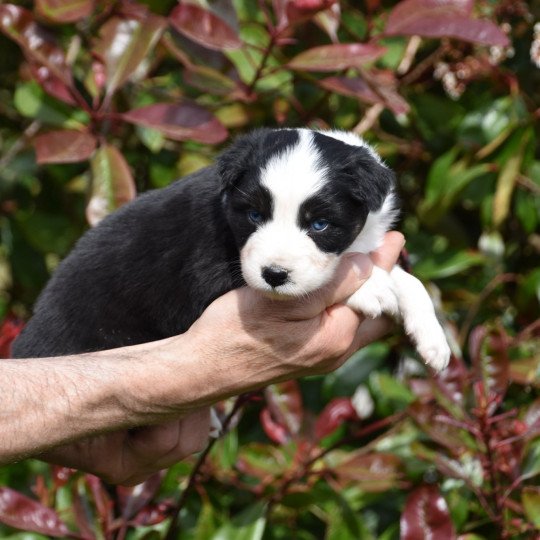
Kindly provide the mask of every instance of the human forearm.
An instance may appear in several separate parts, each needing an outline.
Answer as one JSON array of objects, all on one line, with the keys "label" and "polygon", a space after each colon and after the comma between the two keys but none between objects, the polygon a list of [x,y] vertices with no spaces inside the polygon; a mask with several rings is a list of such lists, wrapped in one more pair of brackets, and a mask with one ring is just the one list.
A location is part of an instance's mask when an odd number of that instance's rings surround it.
[{"label": "human forearm", "polygon": [[[144,386],[149,383],[148,373],[152,371],[151,362],[159,363],[159,345],[154,343],[102,352],[45,359],[31,359],[3,360],[0,364],[0,433],[5,434],[0,439],[0,464],[40,453],[54,446],[66,443],[79,438],[149,423],[163,422],[173,415],[172,411],[145,408],[139,397]],[[183,345],[177,341],[176,350],[181,364]],[[178,403],[174,415],[182,416],[183,403]],[[182,386],[181,380],[176,382],[180,390]]]}]

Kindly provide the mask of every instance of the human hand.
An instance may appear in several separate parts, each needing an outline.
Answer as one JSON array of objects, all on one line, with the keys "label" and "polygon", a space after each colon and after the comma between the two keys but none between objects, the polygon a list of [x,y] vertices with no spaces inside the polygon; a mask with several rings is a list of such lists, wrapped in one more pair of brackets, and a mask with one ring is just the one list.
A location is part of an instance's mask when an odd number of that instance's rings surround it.
[{"label": "human hand", "polygon": [[48,452],[43,458],[52,462],[92,472],[112,483],[131,485],[139,483],[158,470],[168,467],[195,452],[202,450],[207,443],[209,430],[209,405],[219,400],[273,383],[310,374],[329,372],[339,367],[357,349],[379,338],[390,330],[392,323],[385,319],[367,319],[342,304],[370,275],[372,263],[389,270],[396,262],[405,241],[400,233],[387,233],[383,246],[369,257],[362,255],[347,255],[339,266],[334,280],[326,287],[301,300],[272,300],[251,289],[245,288],[229,292],[216,300],[194,324],[186,334],[146,345],[145,355],[157,358],[145,373],[145,385],[136,389],[138,407],[151,410],[153,415],[164,418],[189,413],[181,419],[176,418],[164,423],[92,437]]},{"label": "human hand", "polygon": [[[215,300],[187,332],[192,340],[207,357],[219,359],[215,366],[217,380],[224,382],[230,378],[227,374],[233,372],[241,378],[231,381],[234,385],[231,395],[254,389],[272,382],[331,371],[339,367],[354,351],[388,332],[393,323],[383,318],[371,321],[342,303],[369,278],[373,264],[389,271],[396,263],[404,243],[404,237],[396,231],[386,234],[383,246],[369,257],[361,254],[348,254],[343,258],[334,278],[327,286],[301,299],[276,300],[249,288],[235,290]],[[216,398],[220,399],[228,389],[221,384]]]}]

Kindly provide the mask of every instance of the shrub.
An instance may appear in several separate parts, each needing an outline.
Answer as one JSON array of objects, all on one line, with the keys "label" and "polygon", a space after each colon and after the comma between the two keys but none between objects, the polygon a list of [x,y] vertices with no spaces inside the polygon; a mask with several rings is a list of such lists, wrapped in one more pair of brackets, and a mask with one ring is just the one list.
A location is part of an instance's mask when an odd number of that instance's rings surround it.
[{"label": "shrub", "polygon": [[528,538],[540,531],[540,432],[539,267],[540,163],[537,152],[539,104],[540,31],[526,2],[510,0],[403,0],[399,2],[331,0],[225,0],[218,2],[39,0],[0,5],[0,113],[0,239],[0,354],[8,356],[10,342],[53,269],[86,227],[143,190],[160,187],[209,163],[230,137],[258,125],[333,127],[355,131],[374,143],[384,158],[398,173],[404,209],[401,227],[408,240],[409,259],[415,273],[429,284],[455,353],[448,371],[434,378],[412,357],[407,341],[398,335],[359,351],[335,374],[276,385],[217,407],[230,430],[203,453],[156,475],[137,489],[109,488],[91,475],[29,461],[0,470],[0,532],[15,539],[13,528],[31,531],[25,538],[47,536],[95,538],[293,538],[312,539]]}]

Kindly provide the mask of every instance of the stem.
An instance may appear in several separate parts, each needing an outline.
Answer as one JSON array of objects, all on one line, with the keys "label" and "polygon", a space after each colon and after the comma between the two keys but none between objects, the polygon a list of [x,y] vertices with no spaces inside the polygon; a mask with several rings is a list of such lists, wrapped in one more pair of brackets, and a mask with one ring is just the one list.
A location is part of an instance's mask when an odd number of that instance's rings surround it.
[{"label": "stem", "polygon": [[253,393],[249,393],[238,396],[231,411],[224,420],[222,426],[222,434],[220,437],[211,439],[204,451],[199,456],[190,475],[187,486],[186,486],[172,510],[171,519],[171,523],[163,540],[175,540],[179,538],[180,530],[180,523],[178,517],[187,500],[188,496],[196,485],[197,479],[205,462],[207,457],[219,438],[226,434],[233,418],[236,414],[252,397]]},{"label": "stem", "polygon": [[507,273],[503,274],[500,274],[494,277],[479,294],[478,298],[468,311],[459,333],[458,342],[461,348],[464,348],[465,341],[470,329],[477,314],[481,307],[485,302],[488,296],[500,285],[504,283],[512,282],[517,280],[517,275],[512,273]]},{"label": "stem", "polygon": [[250,94],[253,92],[254,88],[262,73],[273,49],[278,36],[279,35],[277,31],[273,31],[270,35],[270,40],[264,52],[263,57],[250,84],[249,83],[247,93]]},{"label": "stem", "polygon": [[499,528],[500,538],[504,540],[507,536],[504,525],[504,505],[500,493],[500,488],[497,471],[495,465],[496,458],[493,452],[492,441],[491,436],[492,426],[486,410],[483,407],[478,418],[480,426],[480,431],[482,435],[482,440],[486,448],[486,455],[487,465],[485,466],[490,480],[491,488],[490,499],[491,497],[495,517],[494,522]]},{"label": "stem", "polygon": [[370,424],[350,435],[346,435],[327,448],[320,450],[315,456],[310,458],[302,464],[298,472],[286,478],[277,491],[270,499],[265,515],[269,516],[274,506],[285,497],[289,488],[293,483],[297,482],[310,473],[310,468],[319,460],[332,451],[342,446],[381,429],[387,426],[395,423],[406,415],[403,413],[398,413]]}]

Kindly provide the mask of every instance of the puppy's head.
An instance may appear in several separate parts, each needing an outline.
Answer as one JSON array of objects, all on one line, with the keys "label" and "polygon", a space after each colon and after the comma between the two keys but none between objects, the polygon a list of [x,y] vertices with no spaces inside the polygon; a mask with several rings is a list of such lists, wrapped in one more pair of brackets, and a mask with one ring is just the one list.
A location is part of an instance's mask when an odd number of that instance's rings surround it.
[{"label": "puppy's head", "polygon": [[239,250],[243,277],[250,287],[278,296],[301,296],[319,288],[331,279],[342,253],[349,248],[367,252],[377,247],[393,218],[392,194],[394,177],[371,148],[355,135],[341,132],[317,132],[306,130],[278,130],[262,129],[239,138],[218,160],[218,170],[222,180],[225,211]]}]

